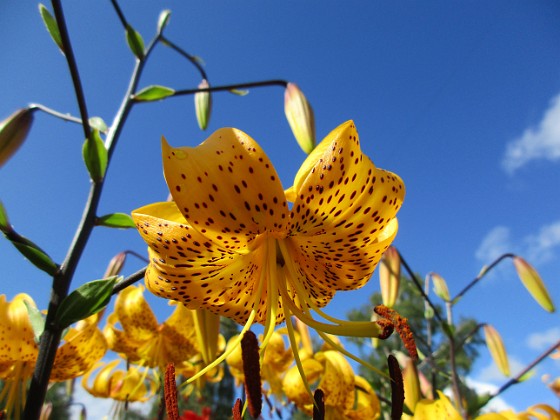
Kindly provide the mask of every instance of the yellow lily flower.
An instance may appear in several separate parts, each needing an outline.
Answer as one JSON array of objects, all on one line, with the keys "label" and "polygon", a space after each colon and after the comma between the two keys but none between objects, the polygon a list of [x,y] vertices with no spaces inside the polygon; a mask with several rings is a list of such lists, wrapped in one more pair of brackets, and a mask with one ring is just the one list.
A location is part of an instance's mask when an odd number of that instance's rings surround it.
[{"label": "yellow lily flower", "polygon": [[[331,300],[336,291],[357,289],[366,284],[383,253],[395,237],[398,225],[395,216],[404,199],[404,185],[398,176],[378,168],[361,152],[355,126],[350,120],[332,131],[309,155],[295,177],[294,185],[285,193],[273,166],[258,144],[245,133],[232,128],[218,130],[198,147],[171,148],[163,139],[163,161],[165,177],[174,201],[157,203],[135,210],[132,214],[140,234],[149,246],[150,263],[145,276],[147,288],[158,296],[182,302],[191,309],[204,308],[244,325],[246,331],[254,321],[265,325],[265,348],[274,326],[293,314],[312,328],[330,334],[369,337],[382,334],[382,328],[375,322],[350,322],[335,319],[319,310]],[[319,322],[310,315],[312,310],[330,322]],[[288,210],[288,199],[294,204]]]},{"label": "yellow lily flower", "polygon": [[[33,373],[38,353],[38,349],[26,304],[31,308],[37,309],[33,300],[29,295],[21,293],[15,296],[11,302],[7,302],[5,295],[0,295],[0,363],[0,379],[5,383],[0,395],[0,402],[4,403],[8,417],[18,419],[21,415],[21,410],[26,400],[26,387]],[[102,358],[107,349],[107,344],[102,334],[97,327],[100,314],[96,314],[86,319],[81,321],[74,327],[69,329],[63,338],[64,342],[57,351],[50,379],[52,381],[63,381],[77,377],[90,370],[95,363]]]},{"label": "yellow lily flower", "polygon": [[[179,371],[186,369],[191,375],[194,370],[188,361],[198,353],[194,323],[191,311],[181,304],[177,304],[173,313],[161,326],[143,295],[144,288],[140,286],[130,286],[119,293],[115,302],[115,311],[109,316],[104,332],[111,349],[125,357],[129,362],[152,368],[158,367],[164,370],[168,363],[174,363]],[[117,321],[122,327],[122,331],[116,327]]]},{"label": "yellow lily flower", "polygon": [[[114,370],[121,361],[118,359],[106,364],[100,363],[86,374],[82,379],[82,385],[92,396],[100,398],[110,398],[117,401],[126,402],[144,402],[150,399],[157,391],[157,382],[145,372],[141,373],[137,368],[133,368],[126,370]],[[102,366],[90,387],[89,380],[93,373]]]},{"label": "yellow lily flower", "polygon": [[[437,392],[440,397],[436,400],[428,400],[426,399],[418,401],[415,407],[413,420],[462,420],[461,416],[454,406],[444,393],[438,390]],[[402,416],[405,418],[411,418],[408,416]]]},{"label": "yellow lily flower", "polygon": [[[292,349],[286,346],[283,336],[287,335],[286,329],[281,329],[273,332],[268,343],[266,351],[260,364],[261,368],[260,375],[262,381],[269,385],[267,387],[263,384],[266,394],[272,394],[280,399],[283,395],[282,388],[282,379],[284,374],[292,364],[294,360]],[[226,359],[230,372],[235,379],[236,387],[244,382],[243,363],[241,347],[236,345],[238,336],[233,336],[229,341],[226,349],[232,349]]]},{"label": "yellow lily flower", "polygon": [[[380,405],[375,393],[369,384],[364,378],[354,375],[353,369],[346,359],[336,350],[326,350],[314,354],[312,358],[302,360],[303,369],[307,380],[311,383],[317,383],[316,387],[324,392],[325,419],[377,419],[380,415]],[[296,365],[286,372],[283,382],[283,389],[286,397],[305,413],[312,414],[313,410],[313,403]]]}]

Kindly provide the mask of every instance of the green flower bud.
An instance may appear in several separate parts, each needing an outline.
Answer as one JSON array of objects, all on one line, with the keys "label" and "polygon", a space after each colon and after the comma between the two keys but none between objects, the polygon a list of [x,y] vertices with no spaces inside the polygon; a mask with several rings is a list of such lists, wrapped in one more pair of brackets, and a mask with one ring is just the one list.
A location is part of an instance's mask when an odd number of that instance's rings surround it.
[{"label": "green flower bud", "polygon": [[33,115],[34,109],[30,108],[25,108],[17,111],[1,122],[0,123],[0,168],[10,159],[25,140],[33,122]]},{"label": "green flower bud", "polygon": [[[197,117],[198,124],[201,130],[205,130],[207,128],[210,117],[212,106],[212,98],[210,92],[197,92],[194,97],[196,117]],[[204,78],[197,88],[208,88],[209,86],[208,81]]]},{"label": "green flower bud", "polygon": [[315,148],[315,129],[314,114],[312,108],[303,93],[295,83],[288,83],[285,92],[285,114],[295,138],[300,146],[307,155]]}]

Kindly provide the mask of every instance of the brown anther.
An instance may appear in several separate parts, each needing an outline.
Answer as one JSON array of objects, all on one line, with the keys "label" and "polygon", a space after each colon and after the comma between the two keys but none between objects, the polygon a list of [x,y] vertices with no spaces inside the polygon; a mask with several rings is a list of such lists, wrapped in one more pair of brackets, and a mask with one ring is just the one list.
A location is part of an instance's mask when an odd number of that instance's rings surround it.
[{"label": "brown anther", "polygon": [[312,419],[315,420],[324,420],[325,418],[325,413],[324,392],[320,389],[319,388],[315,390],[314,395],[314,399],[315,403],[313,407],[313,415]]},{"label": "brown anther", "polygon": [[384,340],[391,336],[394,330],[394,326],[393,326],[392,322],[386,319],[380,319],[375,322],[382,328],[382,331],[378,338]]},{"label": "brown anther", "polygon": [[242,420],[242,404],[241,399],[237,398],[235,403],[232,409],[233,420]]},{"label": "brown anther", "polygon": [[168,363],[165,373],[164,392],[166,409],[169,420],[179,420],[180,417],[179,414],[177,396],[177,389],[175,375],[175,369],[173,363]]},{"label": "brown anther", "polygon": [[243,369],[245,380],[245,387],[249,412],[253,418],[257,418],[260,416],[262,409],[262,398],[261,385],[260,364],[259,347],[256,335],[252,331],[247,331],[242,338],[241,343],[243,365]]},{"label": "brown anther", "polygon": [[402,340],[410,356],[414,361],[418,361],[418,354],[414,338],[408,322],[407,318],[401,316],[394,310],[383,305],[379,305],[374,308],[374,312],[381,317],[391,322]]},{"label": "brown anther", "polygon": [[387,360],[388,362],[389,373],[391,378],[391,419],[397,420],[401,419],[403,412],[404,400],[405,396],[404,393],[404,386],[402,372],[397,360],[393,355],[389,355]]}]

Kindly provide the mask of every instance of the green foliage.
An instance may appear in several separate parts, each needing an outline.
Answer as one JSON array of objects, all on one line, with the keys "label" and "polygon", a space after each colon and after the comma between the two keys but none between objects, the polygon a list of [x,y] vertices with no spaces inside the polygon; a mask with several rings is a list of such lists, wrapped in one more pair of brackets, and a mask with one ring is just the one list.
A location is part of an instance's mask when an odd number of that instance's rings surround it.
[{"label": "green foliage", "polygon": [[96,129],[100,132],[105,133],[109,130],[106,124],[102,118],[98,117],[90,117],[88,121],[91,128]]},{"label": "green foliage", "polygon": [[102,180],[104,176],[108,162],[108,152],[103,141],[100,136],[99,130],[95,129],[91,133],[90,137],[85,140],[82,151],[83,157],[85,163],[91,178],[94,182],[98,182]]},{"label": "green foliage", "polygon": [[136,101],[154,101],[163,99],[174,94],[175,90],[164,86],[156,85],[151,85],[141,90],[133,96]]},{"label": "green foliage", "polygon": [[144,58],[144,42],[142,37],[134,28],[127,24],[126,29],[126,38],[128,46],[136,57],[136,58],[140,60]]},{"label": "green foliage", "polygon": [[56,314],[56,322],[60,328],[65,328],[73,323],[86,318],[100,311],[106,307],[110,300],[113,288],[117,280],[116,275],[107,279],[91,281],[79,287],[67,296],[61,303]]},{"label": "green foliage", "polygon": [[116,228],[134,228],[136,227],[130,215],[123,213],[112,213],[99,217],[97,221],[97,225],[102,226]]},{"label": "green foliage", "polygon": [[58,25],[56,21],[49,11],[43,4],[39,4],[39,11],[44,24],[48,32],[55,43],[59,47],[60,51],[64,54],[64,50],[59,29]]}]

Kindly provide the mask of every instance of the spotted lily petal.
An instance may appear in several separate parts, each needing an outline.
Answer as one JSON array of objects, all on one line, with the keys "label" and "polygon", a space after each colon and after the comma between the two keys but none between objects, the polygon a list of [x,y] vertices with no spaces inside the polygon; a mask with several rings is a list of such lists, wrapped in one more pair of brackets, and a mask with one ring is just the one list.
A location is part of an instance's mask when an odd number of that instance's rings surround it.
[{"label": "spotted lily petal", "polygon": [[240,249],[246,247],[257,235],[266,231],[282,236],[287,233],[287,205],[279,178],[271,162],[256,142],[246,134],[236,129],[226,128],[217,131],[197,147],[172,148],[163,140],[163,162],[165,177],[174,200],[190,225],[208,238],[228,249]]},{"label": "spotted lily petal", "polygon": [[137,340],[144,340],[152,337],[158,326],[157,319],[143,296],[143,287],[128,287],[118,294],[115,304],[115,311],[123,328],[129,336],[133,337]]},{"label": "spotted lily petal", "polygon": [[[150,245],[149,252],[151,262],[145,274],[146,285],[154,294],[169,299],[181,301],[191,309],[205,307],[215,313],[231,318],[240,323],[246,322],[251,308],[247,302],[253,301],[258,282],[261,275],[264,258],[262,254],[265,250],[261,247],[256,247],[252,253],[234,252],[214,243],[189,225],[173,202],[151,204],[137,210],[132,215],[144,240]],[[261,302],[261,314],[265,311],[265,302]]]},{"label": "spotted lily petal", "polygon": [[34,336],[25,302],[34,307],[35,303],[29,295],[21,293],[15,296],[11,302],[7,302],[5,295],[0,295],[0,343],[2,351],[0,351],[0,363],[12,363],[16,361],[35,361],[38,353],[38,349],[34,340]]},{"label": "spotted lily petal", "polygon": [[356,392],[355,407],[351,410],[346,412],[345,415],[348,419],[355,420],[374,420],[379,418],[381,413],[380,410],[380,402],[375,392],[367,380],[360,376],[355,376],[355,388]]},{"label": "spotted lily petal", "polygon": [[404,198],[404,185],[398,176],[378,168],[360,150],[357,132],[353,122],[349,121],[332,131],[308,157],[295,178],[294,187],[296,197],[291,216],[291,235],[289,239],[297,250],[300,267],[307,277],[315,280],[314,285],[339,290],[355,289],[364,285],[369,279],[382,254],[388,247],[396,234],[398,225],[395,216]]},{"label": "spotted lily petal", "polygon": [[107,349],[107,343],[102,333],[98,328],[98,324],[101,314],[97,313],[79,322],[75,327],[70,329],[64,338],[65,342],[62,346],[58,348],[54,364],[50,378],[51,381],[62,381],[80,376],[90,370],[104,355]]}]

